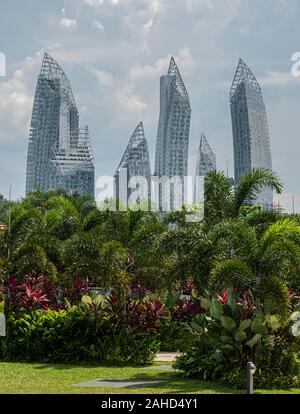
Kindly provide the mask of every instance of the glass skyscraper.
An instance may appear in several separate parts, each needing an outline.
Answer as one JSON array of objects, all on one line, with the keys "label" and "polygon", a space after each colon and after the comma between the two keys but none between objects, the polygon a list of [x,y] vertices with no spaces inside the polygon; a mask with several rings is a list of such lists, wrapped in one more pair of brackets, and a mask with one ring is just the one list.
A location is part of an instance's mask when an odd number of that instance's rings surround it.
[{"label": "glass skyscraper", "polygon": [[194,202],[198,201],[197,200],[197,177],[204,177],[208,173],[216,170],[216,157],[209,144],[203,132],[200,139],[200,144],[198,152],[196,168],[195,176],[194,195]]},{"label": "glass skyscraper", "polygon": [[[160,111],[157,135],[155,159],[155,171],[154,175],[158,177],[173,177],[178,176],[182,179],[187,176],[188,168],[188,156],[191,110],[189,96],[175,61],[172,56],[167,75],[160,77]],[[174,200],[174,196],[171,192],[171,209]],[[161,192],[160,194],[160,207],[161,205]]]},{"label": "glass skyscraper", "polygon": [[[267,116],[261,88],[254,75],[244,61],[240,58],[230,93],[230,100],[233,136],[234,157],[235,183],[237,184],[243,175],[255,169],[262,168],[271,170],[272,166],[270,140]],[[268,209],[272,208],[273,200],[273,195],[272,190],[267,189],[258,194],[257,203]]]},{"label": "glass skyscraper", "polygon": [[196,176],[205,176],[208,172],[215,171],[216,169],[216,157],[209,144],[207,140],[205,135],[202,133],[201,135],[197,161],[196,170]]},{"label": "glass skyscraper", "polygon": [[26,194],[38,188],[42,191],[46,191],[50,189],[63,189],[71,193],[75,193],[80,195],[89,194],[94,196],[94,164],[88,128],[79,128],[79,115],[68,78],[55,60],[49,55],[45,53],[40,74],[38,78],[33,106],[28,149],[26,181]]},{"label": "glass skyscraper", "polygon": [[[126,203],[131,194],[140,184],[134,178],[142,177],[146,180],[147,188],[145,186],[145,191],[141,191],[140,201],[150,200],[151,196],[151,171],[150,160],[147,141],[145,137],[143,124],[141,121],[134,131],[130,139],[120,163],[114,175],[116,187],[116,198]],[[122,187],[122,183],[120,175],[125,173],[123,184],[129,184],[129,180],[133,188],[129,189]],[[120,184],[121,188],[118,188]]]}]

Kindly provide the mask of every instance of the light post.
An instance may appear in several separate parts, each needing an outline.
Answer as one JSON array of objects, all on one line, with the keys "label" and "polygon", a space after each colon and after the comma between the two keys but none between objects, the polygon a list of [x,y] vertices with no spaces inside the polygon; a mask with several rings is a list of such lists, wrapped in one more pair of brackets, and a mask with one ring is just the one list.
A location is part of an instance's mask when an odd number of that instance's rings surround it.
[{"label": "light post", "polygon": [[7,260],[10,260],[10,256],[11,252],[10,246],[11,240],[10,242],[11,228],[11,199],[12,185],[10,185],[9,192],[9,202],[8,219],[8,249]]},{"label": "light post", "polygon": [[256,367],[254,363],[252,362],[248,362],[247,365],[247,394],[253,394],[254,386],[254,377],[253,379],[256,369]]}]

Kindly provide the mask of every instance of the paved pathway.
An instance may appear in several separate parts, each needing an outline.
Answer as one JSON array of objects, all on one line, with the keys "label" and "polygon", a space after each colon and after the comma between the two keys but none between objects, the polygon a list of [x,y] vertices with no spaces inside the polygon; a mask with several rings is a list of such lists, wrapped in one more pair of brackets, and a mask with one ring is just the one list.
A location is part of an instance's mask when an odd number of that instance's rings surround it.
[{"label": "paved pathway", "polygon": [[153,365],[146,367],[141,368],[141,369],[145,370],[149,370],[166,371],[170,371],[174,370],[173,366],[169,364],[170,365]]},{"label": "paved pathway", "polygon": [[120,389],[125,388],[145,388],[150,387],[153,385],[162,384],[166,381],[150,380],[132,380],[120,379],[100,378],[93,380],[84,382],[77,384],[72,385],[78,387],[87,387],[110,388],[116,388]]},{"label": "paved pathway", "polygon": [[[78,384],[74,384],[75,387],[89,387],[112,388],[144,388],[151,387],[151,385],[155,385],[161,383],[165,383],[165,381],[152,380],[138,380],[122,379],[102,378],[98,378],[93,380],[83,382]],[[179,352],[160,352],[155,356],[154,362],[174,362],[175,360],[180,354]],[[174,370],[171,364],[167,365],[156,365],[145,367],[141,367],[141,370],[154,370],[165,371]]]},{"label": "paved pathway", "polygon": [[154,360],[154,362],[174,362],[176,359],[180,354],[179,352],[159,352],[156,356]]}]

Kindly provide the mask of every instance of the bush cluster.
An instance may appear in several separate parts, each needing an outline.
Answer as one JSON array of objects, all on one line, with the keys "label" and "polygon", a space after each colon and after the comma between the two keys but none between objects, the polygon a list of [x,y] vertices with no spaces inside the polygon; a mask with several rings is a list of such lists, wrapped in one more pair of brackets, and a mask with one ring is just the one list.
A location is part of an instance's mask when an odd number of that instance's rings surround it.
[{"label": "bush cluster", "polygon": [[152,300],[129,299],[125,304],[120,303],[119,299],[115,293],[108,298],[98,295],[93,298],[87,295],[83,296],[81,305],[73,306],[66,310],[12,310],[7,313],[7,336],[1,339],[0,355],[2,360],[69,363],[78,362],[104,362],[123,364],[128,363],[143,364],[150,363],[159,350],[160,344],[158,333],[158,325],[164,314],[164,309],[160,302]]},{"label": "bush cluster", "polygon": [[256,364],[257,368],[255,379],[256,386],[262,388],[284,388],[300,386],[299,365],[297,359],[300,344],[293,328],[294,321],[300,316],[298,311],[284,321],[278,315],[269,313],[269,309],[258,303],[247,292],[239,297],[235,294],[226,294],[221,297],[212,299],[202,297],[202,303],[206,311],[195,318],[189,325],[190,330],[194,336],[194,341],[181,357],[175,362],[175,367],[184,371],[186,376],[217,381],[233,387],[246,389],[246,370],[247,362],[252,361]]}]

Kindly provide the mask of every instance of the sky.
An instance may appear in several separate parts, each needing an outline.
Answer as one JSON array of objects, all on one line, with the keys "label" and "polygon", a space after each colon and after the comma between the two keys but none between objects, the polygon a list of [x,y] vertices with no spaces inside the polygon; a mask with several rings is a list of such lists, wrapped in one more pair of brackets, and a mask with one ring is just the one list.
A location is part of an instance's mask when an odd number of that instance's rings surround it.
[{"label": "sky", "polygon": [[80,114],[80,124],[89,126],[91,137],[97,177],[114,173],[133,131],[139,122],[143,121],[153,167],[159,108],[159,77],[166,73],[171,55],[175,58],[189,94],[192,108],[189,163],[189,172],[193,175],[201,133],[204,132],[217,157],[218,169],[226,171],[228,162],[229,174],[233,176],[233,155],[229,92],[239,58],[245,60],[261,84],[268,115],[274,169],[284,182],[284,194],[279,201],[290,210],[294,193],[295,208],[300,211],[299,165],[300,143],[299,121],[300,107],[300,77],[292,73],[292,55],[300,50],[299,34],[300,0],[42,0],[0,0],[0,51],[6,55],[6,77],[0,77],[0,194],[8,195],[10,183],[14,200],[24,195],[27,151],[32,105],[37,77],[45,50],[57,61],[69,77]]}]

